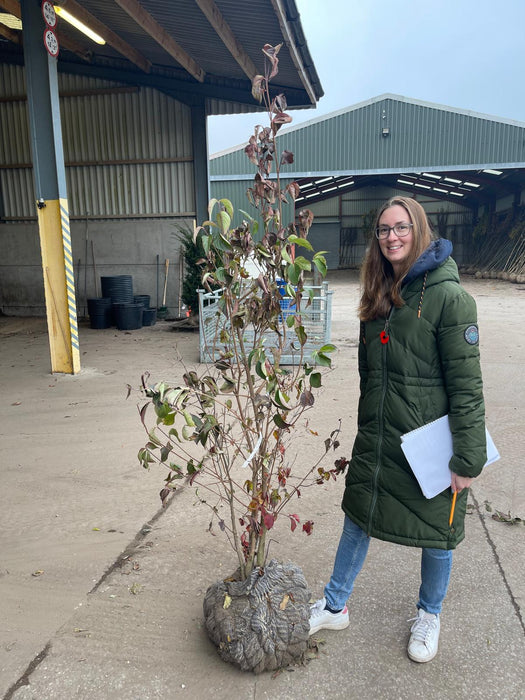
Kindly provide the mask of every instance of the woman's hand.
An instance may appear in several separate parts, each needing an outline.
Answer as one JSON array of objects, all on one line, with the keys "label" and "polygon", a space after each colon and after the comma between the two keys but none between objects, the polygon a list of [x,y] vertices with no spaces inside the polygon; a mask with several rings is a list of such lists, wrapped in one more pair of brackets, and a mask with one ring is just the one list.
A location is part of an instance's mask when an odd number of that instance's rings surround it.
[{"label": "woman's hand", "polygon": [[460,493],[464,488],[469,488],[474,480],[473,478],[466,477],[460,476],[452,472],[451,475],[451,488],[452,492]]}]

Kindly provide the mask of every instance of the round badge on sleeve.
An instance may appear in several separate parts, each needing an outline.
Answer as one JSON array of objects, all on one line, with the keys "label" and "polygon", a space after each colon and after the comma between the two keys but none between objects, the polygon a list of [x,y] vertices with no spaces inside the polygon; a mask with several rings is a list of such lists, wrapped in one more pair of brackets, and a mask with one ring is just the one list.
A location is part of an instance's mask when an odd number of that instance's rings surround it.
[{"label": "round badge on sleeve", "polygon": [[471,345],[476,345],[479,341],[479,333],[477,325],[470,325],[465,329],[464,335],[466,342]]}]

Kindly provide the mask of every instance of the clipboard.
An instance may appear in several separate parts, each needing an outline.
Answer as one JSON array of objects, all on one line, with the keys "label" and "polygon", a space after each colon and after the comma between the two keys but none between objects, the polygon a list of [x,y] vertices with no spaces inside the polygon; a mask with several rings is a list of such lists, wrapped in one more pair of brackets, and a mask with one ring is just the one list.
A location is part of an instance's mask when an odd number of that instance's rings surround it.
[{"label": "clipboard", "polygon": [[[448,466],[453,455],[453,445],[448,414],[438,419],[407,433],[401,435],[401,448],[420,486],[424,496],[428,499],[433,498],[451,485],[451,472]],[[487,460],[484,467],[500,459],[500,455],[486,427]]]}]

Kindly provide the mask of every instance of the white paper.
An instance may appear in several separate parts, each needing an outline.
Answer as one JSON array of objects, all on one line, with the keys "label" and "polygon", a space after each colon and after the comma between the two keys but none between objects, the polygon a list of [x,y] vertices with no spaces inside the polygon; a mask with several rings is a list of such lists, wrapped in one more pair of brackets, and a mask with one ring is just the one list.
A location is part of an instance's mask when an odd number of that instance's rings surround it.
[{"label": "white paper", "polygon": [[[436,420],[401,436],[401,447],[426,498],[433,498],[451,485],[451,472],[449,468],[449,462],[453,455],[453,445],[448,416],[448,414]],[[487,450],[487,461],[484,466],[492,463],[501,458],[499,453],[487,429],[486,428]]]}]

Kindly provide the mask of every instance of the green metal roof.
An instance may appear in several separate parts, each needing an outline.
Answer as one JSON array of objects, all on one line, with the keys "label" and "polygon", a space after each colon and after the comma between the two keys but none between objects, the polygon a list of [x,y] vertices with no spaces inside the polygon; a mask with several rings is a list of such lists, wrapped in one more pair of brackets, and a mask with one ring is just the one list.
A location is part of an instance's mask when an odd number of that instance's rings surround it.
[{"label": "green metal roof", "polygon": [[[313,197],[315,180],[328,179],[316,187],[317,198],[338,195],[334,188],[346,190],[363,185],[367,176],[382,176],[384,181],[409,190],[426,189],[436,198],[461,199],[472,206],[487,196],[503,196],[525,186],[525,122],[518,122],[393,95],[386,94],[282,131],[278,138],[278,148],[294,152],[294,164],[285,170],[284,175],[299,181],[304,192],[310,190]],[[216,183],[232,180],[246,181],[253,178],[254,171],[244,152],[244,145],[213,156],[210,161],[210,176],[213,190],[217,191]],[[456,176],[446,177],[456,171]]]}]

